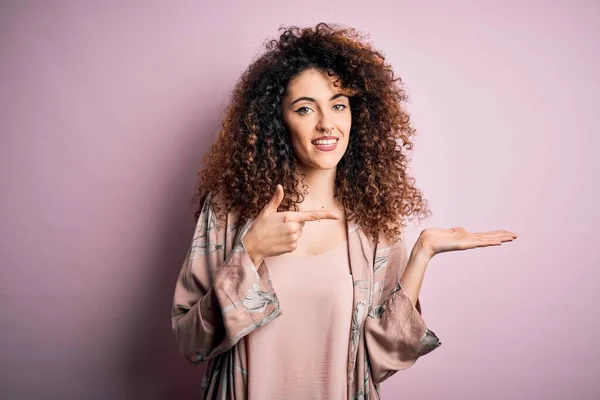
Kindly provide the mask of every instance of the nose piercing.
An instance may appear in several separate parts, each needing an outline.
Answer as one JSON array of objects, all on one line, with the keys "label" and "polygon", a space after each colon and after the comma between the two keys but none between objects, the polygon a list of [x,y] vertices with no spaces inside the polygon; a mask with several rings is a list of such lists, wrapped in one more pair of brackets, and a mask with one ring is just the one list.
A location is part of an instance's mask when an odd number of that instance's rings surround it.
[{"label": "nose piercing", "polygon": [[324,130],[324,132],[326,136],[330,136],[332,134],[332,130]]}]

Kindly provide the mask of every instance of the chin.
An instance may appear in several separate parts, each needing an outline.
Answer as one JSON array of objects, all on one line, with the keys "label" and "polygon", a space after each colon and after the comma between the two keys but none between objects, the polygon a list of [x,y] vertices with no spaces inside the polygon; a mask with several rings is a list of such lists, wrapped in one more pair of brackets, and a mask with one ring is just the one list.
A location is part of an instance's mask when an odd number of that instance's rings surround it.
[{"label": "chin", "polygon": [[322,163],[317,163],[315,167],[314,168],[318,169],[327,170],[336,169],[337,166],[339,162],[339,160],[338,160],[334,162]]},{"label": "chin", "polygon": [[300,163],[300,168],[305,171],[312,170],[312,171],[321,170],[329,170],[336,169],[336,168],[338,164],[337,162],[330,162],[326,163],[318,162],[311,162],[309,163]]},{"label": "chin", "polygon": [[302,168],[312,170],[329,170],[336,169],[342,157],[338,154],[312,154],[308,153],[307,156],[297,158],[298,161]]}]

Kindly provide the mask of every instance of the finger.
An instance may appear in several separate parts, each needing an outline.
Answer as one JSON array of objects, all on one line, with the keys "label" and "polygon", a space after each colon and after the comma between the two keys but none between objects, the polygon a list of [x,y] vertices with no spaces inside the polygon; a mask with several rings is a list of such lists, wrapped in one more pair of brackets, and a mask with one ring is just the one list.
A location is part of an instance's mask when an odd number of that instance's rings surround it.
[{"label": "finger", "polygon": [[304,226],[305,222],[295,221],[288,221],[290,222],[286,222],[286,224],[289,230],[288,232],[290,233],[294,233],[302,230],[303,226]]},{"label": "finger", "polygon": [[518,236],[513,232],[505,230],[493,230],[495,231],[479,232],[474,233],[479,236],[490,235],[506,235],[511,236],[516,238]]},{"label": "finger", "polygon": [[289,237],[291,242],[295,242],[299,240],[302,235],[302,231],[300,230],[301,231],[297,231],[291,234],[290,235]]},{"label": "finger", "polygon": [[498,239],[482,239],[484,240],[480,240],[480,245],[487,246],[501,245],[502,243],[502,241]]},{"label": "finger", "polygon": [[286,221],[292,221],[303,222],[314,221],[324,219],[339,219],[339,216],[335,213],[330,211],[322,210],[314,210],[310,211],[295,211],[287,212],[285,218]]},{"label": "finger", "polygon": [[516,235],[511,233],[507,231],[492,231],[490,232],[479,232],[474,234],[476,237],[486,239],[495,239],[504,238],[509,239],[511,240],[516,238]]},{"label": "finger", "polygon": [[293,241],[295,242],[291,242],[288,246],[289,248],[288,252],[293,252],[298,247],[298,243],[297,241]]},{"label": "finger", "polygon": [[485,242],[487,243],[482,243],[477,246],[479,247],[483,247],[498,246],[502,244],[499,242]]},{"label": "finger", "polygon": [[484,237],[496,235],[502,234],[502,231],[485,231],[481,232],[474,232],[473,234],[477,236]]},{"label": "finger", "polygon": [[501,242],[511,241],[516,239],[516,237],[509,234],[495,234],[493,235],[487,235],[480,237],[483,239],[490,240],[503,241]]},{"label": "finger", "polygon": [[263,209],[262,212],[263,214],[268,215],[275,213],[276,213],[279,206],[284,197],[284,193],[282,185],[278,184],[276,188],[276,190],[272,198]]}]

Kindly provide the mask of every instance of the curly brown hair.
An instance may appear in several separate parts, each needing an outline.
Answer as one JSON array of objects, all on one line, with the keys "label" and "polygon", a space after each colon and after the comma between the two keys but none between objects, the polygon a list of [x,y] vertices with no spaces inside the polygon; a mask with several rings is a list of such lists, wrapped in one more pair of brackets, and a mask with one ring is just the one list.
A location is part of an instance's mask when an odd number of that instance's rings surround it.
[{"label": "curly brown hair", "polygon": [[294,173],[297,163],[283,120],[282,104],[289,81],[309,67],[334,75],[344,92],[349,93],[352,116],[352,123],[347,150],[337,166],[334,195],[337,201],[345,208],[347,218],[360,226],[366,234],[377,241],[381,232],[394,243],[405,225],[404,218],[414,216],[425,218],[431,214],[420,190],[415,187],[415,180],[407,174],[409,159],[407,153],[414,147],[410,139],[415,133],[404,105],[408,98],[400,77],[395,77],[391,66],[385,62],[384,55],[372,47],[365,37],[354,29],[320,23],[315,28],[281,27],[279,39],[268,40],[265,45],[267,51],[258,57],[241,76],[232,93],[222,126],[213,145],[204,159],[205,167],[198,172],[198,186],[193,201],[198,219],[205,199],[209,192],[218,194],[223,203],[216,205],[218,214],[222,211],[239,211],[241,219],[256,218],[272,197],[277,184],[282,184],[285,196],[278,210],[298,211],[297,204],[303,202],[306,186]]}]

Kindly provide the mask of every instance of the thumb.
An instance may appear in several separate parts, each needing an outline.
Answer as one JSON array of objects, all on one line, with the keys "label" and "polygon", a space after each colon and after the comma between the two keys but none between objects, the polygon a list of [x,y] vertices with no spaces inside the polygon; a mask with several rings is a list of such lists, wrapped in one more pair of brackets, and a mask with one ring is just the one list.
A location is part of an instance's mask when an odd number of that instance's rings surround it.
[{"label": "thumb", "polygon": [[282,185],[278,184],[275,193],[272,198],[263,210],[263,214],[268,215],[272,214],[277,212],[278,207],[283,199],[284,197],[284,193]]}]

